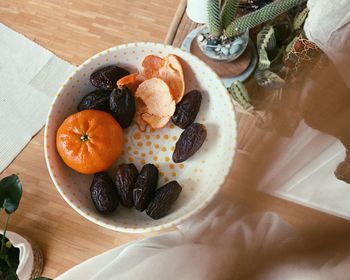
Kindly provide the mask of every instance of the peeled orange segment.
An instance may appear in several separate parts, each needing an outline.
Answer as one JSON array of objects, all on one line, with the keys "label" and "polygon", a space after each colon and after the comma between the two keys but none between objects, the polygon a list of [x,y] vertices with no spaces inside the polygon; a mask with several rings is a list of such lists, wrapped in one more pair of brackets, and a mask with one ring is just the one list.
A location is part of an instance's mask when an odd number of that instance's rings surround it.
[{"label": "peeled orange segment", "polygon": [[152,115],[148,113],[143,113],[141,116],[144,121],[152,127],[150,128],[156,129],[160,129],[166,126],[169,121],[171,118],[171,116],[164,116],[160,117],[155,115]]},{"label": "peeled orange segment", "polygon": [[133,73],[123,77],[117,81],[117,86],[119,87],[126,86],[131,92],[135,92],[137,88],[146,78],[142,75],[138,73]]},{"label": "peeled orange segment", "polygon": [[162,59],[158,56],[150,55],[145,57],[142,63],[143,69],[143,75],[149,79],[153,77],[156,77],[161,79],[168,84],[169,87],[174,100],[177,104],[181,100],[184,94],[185,88],[184,76],[182,66],[179,58],[175,55],[171,54]]},{"label": "peeled orange segment", "polygon": [[136,110],[134,118],[134,120],[138,126],[140,131],[146,131],[147,123],[142,117],[142,116],[147,110],[147,108],[145,104],[141,99],[137,98],[135,99],[136,105]]},{"label": "peeled orange segment", "polygon": [[153,78],[147,80],[140,84],[135,94],[135,98],[140,98],[145,104],[147,108],[147,112],[153,115],[161,116],[165,116],[172,115],[175,111],[175,103],[170,92],[168,85],[162,80],[158,78]]}]

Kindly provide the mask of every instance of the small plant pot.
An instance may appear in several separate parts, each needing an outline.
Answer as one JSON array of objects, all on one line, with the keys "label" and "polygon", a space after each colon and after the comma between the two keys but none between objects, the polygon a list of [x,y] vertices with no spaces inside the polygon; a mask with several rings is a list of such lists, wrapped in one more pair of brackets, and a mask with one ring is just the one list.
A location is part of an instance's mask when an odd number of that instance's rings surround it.
[{"label": "small plant pot", "polygon": [[[6,231],[6,236],[9,240],[13,246],[19,249],[19,264],[16,271],[17,276],[21,280],[31,280],[40,275],[42,271],[43,267],[43,255],[38,245],[29,239],[22,236],[14,232]],[[1,235],[4,231],[0,231]]]},{"label": "small plant pot", "polygon": [[198,34],[196,38],[197,43],[200,49],[204,55],[213,60],[221,62],[230,62],[236,59],[241,56],[247,47],[249,40],[249,30],[246,31],[238,36],[232,38],[228,38],[224,35],[222,35],[218,38],[212,38],[209,33],[208,27],[204,25]]}]

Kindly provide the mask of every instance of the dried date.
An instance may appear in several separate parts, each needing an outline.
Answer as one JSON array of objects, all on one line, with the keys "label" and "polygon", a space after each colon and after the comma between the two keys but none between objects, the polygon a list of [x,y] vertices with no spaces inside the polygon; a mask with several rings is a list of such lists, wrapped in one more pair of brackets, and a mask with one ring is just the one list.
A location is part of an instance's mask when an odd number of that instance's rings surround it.
[{"label": "dried date", "polygon": [[133,191],[133,199],[135,208],[140,211],[144,211],[148,205],[152,197],[153,192],[156,187],[158,179],[158,171],[157,167],[152,164],[145,164],[141,170]]},{"label": "dried date", "polygon": [[118,167],[118,168],[116,172],[115,181],[115,185],[117,189],[119,195],[120,201],[122,205],[129,208],[133,206],[133,190],[138,177],[139,173],[137,169],[134,164],[123,164]]},{"label": "dried date", "polygon": [[183,162],[195,154],[200,148],[203,144],[205,140],[207,135],[207,131],[204,125],[197,123],[193,123],[183,131],[176,143],[174,152],[172,157],[174,162],[177,163]]},{"label": "dried date", "polygon": [[177,104],[175,112],[173,116],[172,115],[172,120],[174,124],[183,129],[187,128],[190,125],[194,122],[199,111],[201,103],[202,97],[201,92],[197,90],[192,90],[184,96],[182,100]]},{"label": "dried date", "polygon": [[94,175],[94,176],[90,190],[91,197],[97,211],[104,214],[112,212],[116,209],[119,203],[118,193],[114,185],[112,180],[106,172],[102,172]]},{"label": "dried date", "polygon": [[121,78],[129,74],[129,73],[126,69],[119,67],[115,65],[110,65],[108,66],[107,66],[97,70],[90,75],[90,81],[92,85],[98,88],[106,90],[112,90],[116,87],[116,82]]},{"label": "dried date", "polygon": [[121,88],[117,88],[113,90],[110,96],[110,102],[109,100],[110,109],[111,113],[121,126],[123,128],[127,128],[132,122],[136,109],[135,100],[133,95],[126,86]]},{"label": "dried date", "polygon": [[84,96],[80,103],[78,105],[77,110],[80,111],[91,109],[99,110],[108,112],[109,110],[109,106],[110,92],[105,90],[96,90]]},{"label": "dried date", "polygon": [[167,215],[169,212],[172,206],[179,196],[182,190],[182,188],[177,181],[172,181],[156,190],[152,200],[151,201],[146,209],[146,214],[152,218],[153,219],[159,219]]}]

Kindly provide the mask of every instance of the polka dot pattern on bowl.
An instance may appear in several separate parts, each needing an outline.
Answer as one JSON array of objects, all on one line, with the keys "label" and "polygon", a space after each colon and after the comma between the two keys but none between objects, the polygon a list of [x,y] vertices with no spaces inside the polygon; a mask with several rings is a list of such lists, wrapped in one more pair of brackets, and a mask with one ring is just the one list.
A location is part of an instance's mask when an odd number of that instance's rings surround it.
[{"label": "polka dot pattern on bowl", "polygon": [[[224,182],[233,161],[236,144],[236,122],[233,104],[231,99],[218,76],[207,65],[191,54],[167,45],[152,43],[132,43],[111,48],[98,54],[84,62],[65,82],[57,94],[48,114],[45,132],[45,153],[48,169],[57,189],[70,206],[87,219],[104,227],[123,232],[145,232],[159,230],[171,227],[180,223],[202,209],[210,202],[220,189]],[[192,157],[184,163],[176,164],[172,161],[172,155],[177,140],[183,130],[175,126],[171,122],[164,128],[160,130],[152,130],[148,128],[146,132],[140,132],[135,124],[126,129],[124,134],[125,139],[123,156],[110,168],[109,173],[113,176],[118,165],[122,163],[134,163],[139,169],[146,163],[153,163],[159,168],[160,174],[159,186],[167,182],[175,179],[183,186],[183,190],[169,215],[159,220],[153,220],[145,214],[132,209],[118,208],[116,212],[109,216],[104,216],[97,213],[91,201],[89,190],[92,176],[83,175],[76,172],[67,167],[60,158],[55,147],[55,138],[57,129],[67,116],[76,112],[76,108],[82,97],[94,89],[89,80],[90,74],[99,68],[112,64],[116,64],[127,69],[131,72],[138,70],[143,59],[146,55],[153,54],[163,57],[170,53],[178,55],[181,59],[184,71],[187,92],[193,89],[200,89],[203,95],[201,108],[196,121],[204,124],[208,131],[208,136],[202,148]]]}]

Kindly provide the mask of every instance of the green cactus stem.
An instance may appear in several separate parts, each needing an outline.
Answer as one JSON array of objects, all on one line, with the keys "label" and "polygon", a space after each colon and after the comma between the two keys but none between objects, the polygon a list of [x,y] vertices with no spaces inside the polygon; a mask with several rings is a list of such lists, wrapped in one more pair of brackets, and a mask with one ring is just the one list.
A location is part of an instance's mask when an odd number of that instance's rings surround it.
[{"label": "green cactus stem", "polygon": [[208,0],[207,6],[208,18],[208,25],[210,34],[214,37],[218,37],[221,35],[222,31],[221,21],[220,14],[220,1],[218,0]]},{"label": "green cactus stem", "polygon": [[234,19],[235,18],[238,5],[238,0],[226,0],[226,1],[223,8],[221,16],[222,24],[223,28],[227,28],[228,26]]},{"label": "green cactus stem", "polygon": [[292,8],[304,2],[304,0],[277,0],[273,2],[256,11],[243,16],[235,20],[227,27],[226,31],[226,35],[230,37],[236,36],[240,34],[246,30],[253,28],[269,20],[271,20],[287,11]]}]

